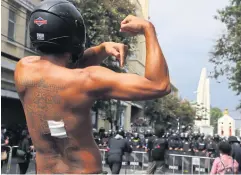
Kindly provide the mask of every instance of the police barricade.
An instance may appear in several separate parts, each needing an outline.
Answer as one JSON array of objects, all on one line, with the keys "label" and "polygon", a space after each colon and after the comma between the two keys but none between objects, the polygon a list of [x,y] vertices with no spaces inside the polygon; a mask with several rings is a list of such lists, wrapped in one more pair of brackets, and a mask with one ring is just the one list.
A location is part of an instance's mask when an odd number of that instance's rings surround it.
[{"label": "police barricade", "polygon": [[[7,163],[5,167],[5,165],[1,165],[3,166],[2,171],[2,173],[7,174],[15,174],[13,173],[19,174],[18,171],[18,167],[17,162],[15,159],[13,162],[13,151],[17,151],[15,150],[19,147],[17,146],[5,146],[3,147],[7,148],[8,155],[7,159]],[[14,165],[16,166],[13,166]]]},{"label": "police barricade", "polygon": [[168,165],[168,169],[172,170],[174,174],[175,173],[178,173],[181,163],[181,158],[179,157],[173,157],[169,155],[174,154],[179,154],[179,151],[173,150],[169,150],[167,153],[167,160],[166,164]]},{"label": "police barricade", "polygon": [[[196,156],[185,154],[187,155],[181,154],[169,154],[169,160],[172,161],[172,164],[169,164],[169,169],[172,169],[172,173],[175,174],[181,174],[179,173],[186,174],[206,174],[210,172],[211,168],[214,158],[207,157],[201,156]],[[178,162],[174,160],[181,160],[181,162],[178,161]],[[177,167],[178,165],[178,168],[174,168],[172,167]],[[169,163],[171,163],[170,161]]]}]

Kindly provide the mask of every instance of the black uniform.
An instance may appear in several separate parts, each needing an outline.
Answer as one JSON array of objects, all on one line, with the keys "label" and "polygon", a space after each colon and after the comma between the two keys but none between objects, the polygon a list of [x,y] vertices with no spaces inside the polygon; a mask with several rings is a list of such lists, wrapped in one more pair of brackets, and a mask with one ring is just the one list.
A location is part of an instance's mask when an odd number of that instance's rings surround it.
[{"label": "black uniform", "polygon": [[133,148],[133,150],[137,150],[142,147],[141,139],[139,138],[139,134],[138,133],[134,133],[134,137],[131,142],[131,144]]},{"label": "black uniform", "polygon": [[148,155],[148,159],[150,163],[151,162],[154,160],[152,160],[151,151],[153,150],[153,146],[154,140],[157,138],[154,136],[152,136],[148,138],[147,143],[147,147],[148,153],[147,151]]},{"label": "black uniform", "polygon": [[207,142],[207,146],[206,147],[208,152],[208,156],[214,158],[218,156],[217,153],[216,149],[217,151],[217,145],[212,139],[208,139]]},{"label": "black uniform", "polygon": [[104,148],[105,147],[108,145],[109,137],[108,132],[105,132],[103,138],[101,140],[101,144]]},{"label": "black uniform", "polygon": [[232,155],[233,159],[235,159],[239,164],[238,174],[240,174],[241,172],[241,149],[240,142],[237,137],[233,136],[230,136],[228,139],[229,143],[231,144],[232,150],[231,157]]},{"label": "black uniform", "polygon": [[157,128],[156,134],[156,138],[153,139],[151,153],[152,162],[149,165],[147,170],[147,174],[154,174],[156,170],[157,172],[158,170],[158,174],[162,174],[164,173],[165,161],[165,153],[167,149],[168,151],[168,144],[167,140],[163,137],[164,133],[164,130],[160,128]]},{"label": "black uniform", "polygon": [[107,160],[110,168],[112,172],[112,174],[119,174],[122,164],[122,158],[125,152],[131,153],[132,150],[128,141],[129,140],[124,139],[122,135],[117,134],[117,135],[109,140],[108,146],[109,150],[107,156]]}]

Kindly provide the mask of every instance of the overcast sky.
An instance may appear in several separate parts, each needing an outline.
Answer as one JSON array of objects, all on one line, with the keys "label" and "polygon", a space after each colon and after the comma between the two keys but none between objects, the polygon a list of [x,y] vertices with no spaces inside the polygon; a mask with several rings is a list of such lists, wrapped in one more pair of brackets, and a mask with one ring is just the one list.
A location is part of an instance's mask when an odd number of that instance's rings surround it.
[{"label": "overcast sky", "polygon": [[[197,88],[201,70],[204,66],[207,68],[208,73],[212,71],[213,65],[208,62],[209,54],[215,41],[225,30],[225,26],[221,23],[213,18],[216,14],[216,10],[224,7],[228,4],[229,0],[150,0],[149,15],[156,28],[158,34],[158,38],[168,63],[170,73],[172,81],[179,90],[181,96],[190,100],[196,100],[196,94],[193,93]],[[210,80],[211,98],[211,105],[220,108],[223,112],[224,108],[228,108],[232,117],[237,119],[241,119],[241,115],[240,111],[236,111],[235,109],[241,97],[235,96],[235,93],[228,89],[228,84],[223,77],[220,83],[213,79]],[[241,121],[236,121],[237,126],[241,127]]]}]

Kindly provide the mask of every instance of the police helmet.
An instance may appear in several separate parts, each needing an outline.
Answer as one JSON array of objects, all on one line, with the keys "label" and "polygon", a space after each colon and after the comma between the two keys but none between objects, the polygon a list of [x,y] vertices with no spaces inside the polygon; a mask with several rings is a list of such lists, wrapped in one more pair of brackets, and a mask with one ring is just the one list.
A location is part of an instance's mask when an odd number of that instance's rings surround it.
[{"label": "police helmet", "polygon": [[23,130],[21,134],[22,137],[27,137],[29,134],[28,130]]},{"label": "police helmet", "polygon": [[139,136],[140,135],[136,132],[135,134],[134,132],[134,138],[138,138]]},{"label": "police helmet", "polygon": [[147,131],[146,129],[145,136],[146,137],[150,137],[154,134],[153,133],[149,128]]},{"label": "police helmet", "polygon": [[124,137],[125,135],[125,133],[123,129],[122,128],[118,130],[117,133],[118,134]]},{"label": "police helmet", "polygon": [[109,135],[107,131],[105,131],[104,134],[105,137],[108,137]]},{"label": "police helmet", "polygon": [[85,48],[86,32],[85,26],[83,18],[81,14],[73,4],[66,0],[48,0],[40,3],[33,11],[30,16],[29,25],[30,35],[30,39],[32,44],[35,49],[45,54],[59,54],[68,52],[72,54],[72,57],[77,57],[77,58],[81,57],[83,53]]},{"label": "police helmet", "polygon": [[96,129],[94,128],[93,127],[92,132],[94,136],[97,135],[98,135],[98,133]]},{"label": "police helmet", "polygon": [[228,138],[228,142],[231,143],[240,143],[240,140],[235,136],[231,136]]}]

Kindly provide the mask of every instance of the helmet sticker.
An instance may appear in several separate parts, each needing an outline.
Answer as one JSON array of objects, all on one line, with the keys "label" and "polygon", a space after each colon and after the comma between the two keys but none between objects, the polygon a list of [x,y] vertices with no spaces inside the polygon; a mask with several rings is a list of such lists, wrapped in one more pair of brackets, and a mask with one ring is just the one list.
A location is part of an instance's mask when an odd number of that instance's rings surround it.
[{"label": "helmet sticker", "polygon": [[44,34],[42,33],[37,33],[37,40],[44,40]]},{"label": "helmet sticker", "polygon": [[38,25],[39,27],[45,24],[47,24],[47,20],[45,20],[41,17],[38,17],[38,18],[34,20],[34,23]]}]

